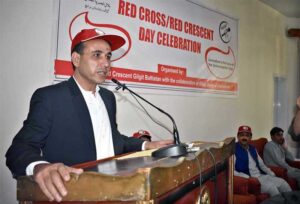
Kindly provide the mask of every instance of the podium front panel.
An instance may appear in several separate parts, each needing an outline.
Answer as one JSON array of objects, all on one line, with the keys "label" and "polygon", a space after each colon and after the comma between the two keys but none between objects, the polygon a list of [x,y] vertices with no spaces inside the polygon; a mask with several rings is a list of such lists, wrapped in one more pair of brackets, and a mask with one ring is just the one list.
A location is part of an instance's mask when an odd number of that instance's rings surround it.
[{"label": "podium front panel", "polygon": [[[72,174],[70,181],[65,183],[68,193],[60,204],[67,204],[82,203],[86,204],[99,203],[137,203],[141,204],[152,203],[194,203],[199,199],[208,199],[212,204],[214,199],[218,199],[218,203],[232,203],[232,181],[233,171],[232,156],[234,152],[234,138],[228,138],[221,142],[217,143],[194,142],[195,146],[201,147],[199,151],[189,153],[183,157],[154,158],[150,156],[134,157],[133,158],[123,157],[114,158],[86,163],[75,166],[84,168],[84,173],[78,176]],[[30,176],[19,177],[17,184],[17,198],[22,204],[29,203],[40,204],[53,203],[55,202],[48,202],[46,197],[41,191],[37,185]]]}]

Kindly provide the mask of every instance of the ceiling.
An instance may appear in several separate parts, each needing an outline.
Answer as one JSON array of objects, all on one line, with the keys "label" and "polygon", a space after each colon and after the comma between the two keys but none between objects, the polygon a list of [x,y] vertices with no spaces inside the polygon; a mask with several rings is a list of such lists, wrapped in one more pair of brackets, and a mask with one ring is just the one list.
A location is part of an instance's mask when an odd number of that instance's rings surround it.
[{"label": "ceiling", "polygon": [[262,2],[270,6],[284,15],[288,17],[295,18],[300,18],[300,0],[259,0]]}]

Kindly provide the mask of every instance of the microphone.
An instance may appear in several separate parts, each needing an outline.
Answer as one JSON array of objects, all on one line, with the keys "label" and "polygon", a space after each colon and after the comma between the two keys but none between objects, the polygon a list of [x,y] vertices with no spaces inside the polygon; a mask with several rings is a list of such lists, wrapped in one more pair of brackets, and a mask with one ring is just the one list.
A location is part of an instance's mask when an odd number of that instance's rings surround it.
[{"label": "microphone", "polygon": [[127,87],[126,84],[124,84],[120,83],[117,79],[113,78],[112,77],[111,81],[118,85],[116,88],[116,90],[118,90],[122,88],[123,92],[125,89],[127,90],[132,94],[136,96],[144,101],[159,111],[164,114],[172,121],[173,125],[173,133],[174,145],[167,146],[159,149],[153,152],[152,153],[152,157],[158,157],[158,158],[174,156],[181,156],[187,154],[187,152],[186,145],[181,143],[179,138],[179,134],[175,121],[172,116],[163,110],[153,104],[144,98]]},{"label": "microphone", "polygon": [[126,87],[127,89],[126,85],[121,83],[117,80],[114,78],[110,79],[119,86],[116,87],[116,90],[118,90],[123,87],[123,92],[125,88]]}]

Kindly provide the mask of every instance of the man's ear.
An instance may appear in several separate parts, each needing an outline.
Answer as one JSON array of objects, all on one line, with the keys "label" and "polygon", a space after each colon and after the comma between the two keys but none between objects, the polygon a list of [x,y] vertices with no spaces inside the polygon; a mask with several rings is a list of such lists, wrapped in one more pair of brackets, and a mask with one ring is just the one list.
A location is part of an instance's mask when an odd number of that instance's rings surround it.
[{"label": "man's ear", "polygon": [[79,66],[80,60],[80,54],[76,52],[74,52],[71,54],[71,58],[73,65],[77,68]]}]

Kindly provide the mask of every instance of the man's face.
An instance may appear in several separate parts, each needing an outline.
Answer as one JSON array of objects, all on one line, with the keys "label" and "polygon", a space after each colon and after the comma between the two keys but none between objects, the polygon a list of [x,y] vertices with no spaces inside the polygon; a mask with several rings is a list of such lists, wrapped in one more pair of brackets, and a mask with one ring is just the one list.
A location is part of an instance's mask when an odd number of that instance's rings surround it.
[{"label": "man's face", "polygon": [[251,139],[252,138],[251,133],[247,132],[240,132],[237,137],[238,141],[241,145],[246,147]]},{"label": "man's face", "polygon": [[271,137],[274,142],[280,145],[284,144],[285,141],[283,136],[283,132],[281,131],[277,133],[276,133]]},{"label": "man's face", "polygon": [[72,61],[75,67],[74,75],[79,82],[83,88],[88,89],[91,87],[95,87],[95,85],[100,84],[104,82],[110,70],[111,62],[111,47],[106,41],[98,39],[90,40],[84,43],[83,53],[81,54],[74,52],[72,54]]}]

